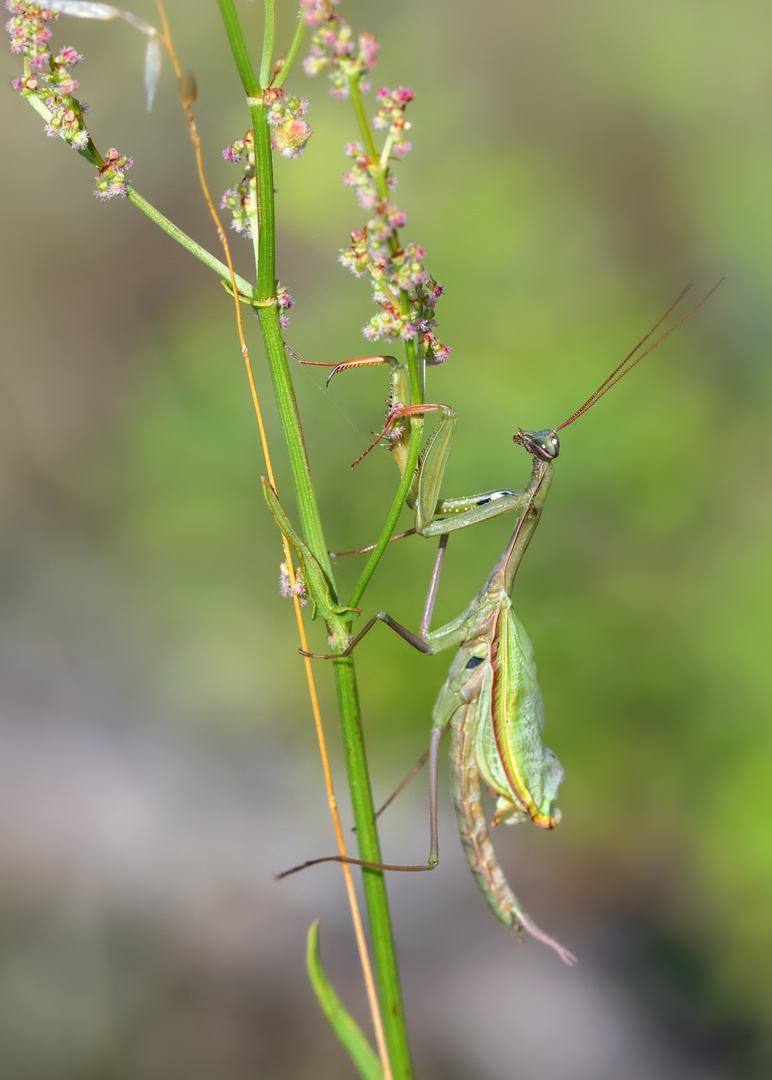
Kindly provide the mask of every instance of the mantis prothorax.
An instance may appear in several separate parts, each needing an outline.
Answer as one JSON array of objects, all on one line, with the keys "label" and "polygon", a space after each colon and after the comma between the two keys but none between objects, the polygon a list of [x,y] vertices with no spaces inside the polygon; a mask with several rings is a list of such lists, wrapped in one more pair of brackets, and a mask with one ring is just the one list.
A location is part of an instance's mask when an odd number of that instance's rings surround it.
[{"label": "mantis prothorax", "polygon": [[431,654],[456,645],[459,649],[434,707],[430,752],[430,854],[425,866],[376,864],[336,855],[312,860],[279,876],[325,861],[345,861],[376,869],[431,870],[438,864],[437,809],[437,776],[439,741],[448,725],[451,730],[451,783],[459,830],[467,861],[486,900],[499,919],[514,932],[524,931],[553,948],[568,965],[576,961],[571,953],[543,931],[526,915],[503,874],[491,842],[481,797],[481,778],[497,800],[493,825],[529,820],[541,828],[552,829],[561,819],[555,803],[564,772],[555,754],[541,743],[544,715],[530,641],[512,606],[511,593],[523,557],[538,524],[550,487],[559,450],[558,432],[574,422],[654,348],[704,303],[713,290],[641,353],[639,349],[683,297],[683,293],[642,340],[576,412],[555,429],[532,432],[519,429],[513,440],[532,456],[532,474],[522,491],[510,493],[519,513],[513,535],[481,590],[461,615],[437,630],[429,631],[438,574],[448,535],[443,534],[419,636],[408,630],[383,611],[378,611],[340,655],[347,655],[379,620],[386,623],[420,651]]}]

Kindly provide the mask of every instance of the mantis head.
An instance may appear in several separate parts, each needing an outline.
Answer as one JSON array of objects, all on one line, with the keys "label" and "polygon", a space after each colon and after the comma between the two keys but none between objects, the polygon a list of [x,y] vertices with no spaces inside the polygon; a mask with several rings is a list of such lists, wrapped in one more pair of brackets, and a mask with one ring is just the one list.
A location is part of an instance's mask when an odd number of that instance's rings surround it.
[{"label": "mantis head", "polygon": [[554,430],[543,430],[536,432],[524,431],[520,429],[513,437],[513,441],[524,448],[529,453],[545,461],[551,461],[558,457],[560,447],[559,440]]}]

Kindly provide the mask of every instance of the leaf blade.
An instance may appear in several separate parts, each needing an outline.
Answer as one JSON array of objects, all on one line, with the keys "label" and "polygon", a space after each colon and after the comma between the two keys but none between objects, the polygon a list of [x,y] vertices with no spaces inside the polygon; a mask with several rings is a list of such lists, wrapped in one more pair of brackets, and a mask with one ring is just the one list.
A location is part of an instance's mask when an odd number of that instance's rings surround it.
[{"label": "leaf blade", "polygon": [[322,1009],[335,1034],[350,1056],[361,1076],[366,1080],[385,1080],[380,1061],[362,1031],[350,1015],[325,976],[321,963],[319,952],[319,920],[315,920],[310,926],[307,937],[307,951],[306,956],[309,979]]}]

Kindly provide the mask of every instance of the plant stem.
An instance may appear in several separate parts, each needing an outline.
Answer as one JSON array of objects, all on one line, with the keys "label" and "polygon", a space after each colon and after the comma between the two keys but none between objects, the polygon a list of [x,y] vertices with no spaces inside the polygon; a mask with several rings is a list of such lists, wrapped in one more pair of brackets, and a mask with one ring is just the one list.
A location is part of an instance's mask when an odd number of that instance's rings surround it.
[{"label": "plant stem", "polygon": [[286,54],[284,65],[273,81],[272,85],[277,88],[282,85],[293,66],[301,45],[305,30],[305,23],[301,14],[298,19],[298,24],[290,47]]},{"label": "plant stem", "polygon": [[375,569],[387,546],[405,502],[418,463],[421,434],[423,425],[421,420],[414,418],[411,428],[407,462],[395,497],[385,525],[369,559],[352,593],[348,606],[357,607]]},{"label": "plant stem", "polygon": [[[349,91],[352,103],[357,119],[367,155],[373,163],[378,161],[379,157],[370,126],[364,107],[359,85],[359,79],[357,75],[353,75],[348,79]],[[385,183],[385,177],[383,177],[383,185],[379,184],[382,196],[387,197],[387,191]]]},{"label": "plant stem", "polygon": [[258,94],[261,89],[252,65],[240,25],[233,0],[218,0],[220,11],[240,78],[246,93],[251,96]]},{"label": "plant stem", "polygon": [[[280,327],[278,307],[274,304],[258,309],[274,391],[287,444],[305,541],[322,567],[336,596],[332,566],[324,536],[299,416]],[[254,99],[250,102],[254,136],[259,227],[258,237],[253,236],[257,252],[257,292],[259,301],[267,301],[275,295],[275,213],[273,193],[273,175],[269,125],[264,104]]]},{"label": "plant stem", "polygon": [[[370,925],[374,961],[377,973],[381,1000],[381,1013],[394,1080],[413,1080],[413,1072],[401,991],[397,959],[384,873],[370,868],[362,868],[364,890]],[[341,727],[360,858],[369,862],[382,862],[362,729],[361,715],[353,660],[351,656],[333,661]]]},{"label": "plant stem", "polygon": [[[132,187],[127,185],[126,192],[126,198],[150,218],[153,222],[201,261],[220,275],[230,287],[231,281],[231,274],[227,265],[218,259],[181,230],[145,199]],[[255,298],[253,286],[243,278],[238,275],[234,275],[240,294],[246,298]]]},{"label": "plant stem", "polygon": [[260,83],[264,88],[269,86],[271,82],[273,63],[273,56],[275,33],[275,0],[265,0],[264,7],[265,19],[264,26],[263,47],[260,70]]},{"label": "plant stem", "polygon": [[[283,342],[277,304],[258,308],[270,371],[288,449],[304,535],[309,548],[325,571],[335,598],[334,579],[320,518]],[[256,245],[258,301],[268,301],[275,296],[275,231],[274,186],[268,121],[232,0],[218,0],[226,30],[249,101],[252,117],[256,169],[259,233],[253,240]],[[409,1080],[413,1077],[387,895],[383,872],[364,868],[363,875],[386,1038],[395,1080]],[[369,862],[382,862],[380,852],[364,744],[353,660],[349,657],[335,660],[333,666],[360,857]]]}]

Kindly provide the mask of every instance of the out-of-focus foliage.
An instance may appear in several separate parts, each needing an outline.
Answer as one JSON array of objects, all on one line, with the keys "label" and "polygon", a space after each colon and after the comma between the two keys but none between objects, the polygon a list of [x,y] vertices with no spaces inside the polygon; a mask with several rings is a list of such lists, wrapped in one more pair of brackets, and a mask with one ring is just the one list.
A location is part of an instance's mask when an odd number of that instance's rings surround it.
[{"label": "out-of-focus foliage", "polygon": [[[592,411],[564,433],[551,499],[516,588],[517,609],[532,638],[547,712],[546,740],[566,766],[562,826],[549,842],[567,869],[561,899],[578,923],[638,926],[644,946],[633,973],[689,1001],[704,1023],[732,1032],[739,1016],[750,1026],[736,1060],[769,1034],[772,1006],[772,810],[772,713],[768,653],[771,596],[772,84],[772,11],[760,3],[490,2],[473,5],[427,2],[349,4],[351,20],[382,37],[377,85],[413,85],[413,154],[397,167],[409,238],[426,246],[429,270],[447,287],[437,313],[452,357],[430,373],[429,396],[455,406],[460,423],[444,486],[448,496],[525,482],[530,464],[510,440],[516,428],[557,426],[587,397],[690,280],[696,297],[725,273],[727,281],[705,307]],[[6,164],[17,203],[6,207],[7,250],[19,250],[5,286],[7,447],[11,549],[49,555],[47,544],[26,542],[48,514],[68,523],[68,543],[107,564],[148,647],[154,690],[200,728],[248,740],[254,727],[313,752],[289,609],[277,596],[280,544],[260,495],[261,462],[228,297],[128,207],[91,205],[83,163],[38,136],[36,116],[6,102],[11,142],[25,150]],[[336,254],[364,217],[340,183],[343,143],[357,137],[346,107],[298,72],[291,89],[311,97],[313,137],[301,161],[277,163],[280,276],[297,301],[286,340],[306,359],[334,361],[367,351],[357,330],[369,317],[368,288],[336,265]],[[385,450],[348,469],[382,419],[386,377],[379,371],[342,374],[327,392],[309,368],[296,381],[330,544],[341,550],[374,540],[398,478]],[[214,247],[170,84],[148,120],[123,42],[78,24],[64,33],[87,53],[83,90],[96,138],[133,154],[137,189],[183,226]],[[377,629],[359,652],[366,722],[379,782],[387,786],[423,748],[446,660],[418,658]],[[215,187],[234,182],[218,153],[245,125],[214,11],[186,26],[187,4],[167,4],[179,50],[198,76],[200,125]],[[484,579],[512,524],[503,519],[452,537],[437,618],[457,615]],[[435,545],[415,538],[390,551],[365,604],[417,625]],[[72,280],[48,291],[52,263],[69,258]],[[288,480],[276,423],[268,407],[281,481]],[[353,583],[356,567],[339,563],[340,581]],[[315,786],[306,813],[323,812]],[[117,64],[125,74],[101,93]]]}]

